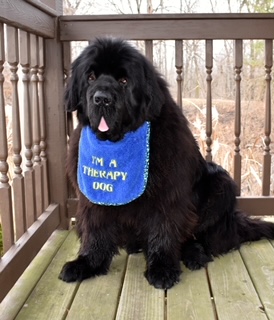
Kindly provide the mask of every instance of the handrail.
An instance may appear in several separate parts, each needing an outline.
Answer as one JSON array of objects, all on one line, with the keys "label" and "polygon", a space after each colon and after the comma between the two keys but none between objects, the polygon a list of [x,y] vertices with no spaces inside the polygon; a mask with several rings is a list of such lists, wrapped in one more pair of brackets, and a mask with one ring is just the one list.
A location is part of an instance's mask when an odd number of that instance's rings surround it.
[{"label": "handrail", "polygon": [[[133,40],[169,40],[171,35],[174,40],[178,39],[183,40],[192,39],[272,39],[274,27],[274,14],[143,14],[139,15],[135,14],[131,15],[101,15],[63,16],[59,18],[60,28],[60,41],[80,41],[89,40],[101,34],[109,34],[114,36],[118,36]],[[254,30],[250,31],[250,23],[256,23]]]},{"label": "handrail", "polygon": [[1,1],[0,22],[8,24],[14,27],[20,28],[24,30],[46,38],[54,38],[55,34],[55,18],[48,14],[42,11],[30,4],[24,1],[20,0],[15,0],[11,1]]}]

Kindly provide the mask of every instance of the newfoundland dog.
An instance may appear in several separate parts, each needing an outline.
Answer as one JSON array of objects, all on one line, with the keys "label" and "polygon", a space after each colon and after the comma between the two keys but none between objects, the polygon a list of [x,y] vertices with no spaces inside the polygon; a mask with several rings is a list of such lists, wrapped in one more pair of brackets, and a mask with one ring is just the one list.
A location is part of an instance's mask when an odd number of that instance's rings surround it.
[{"label": "newfoundland dog", "polygon": [[223,168],[214,163],[205,161],[189,128],[188,123],[180,108],[172,98],[165,81],[148,60],[136,49],[124,40],[111,38],[98,38],[84,50],[72,65],[72,73],[64,95],[68,113],[76,110],[79,123],[71,137],[67,162],[68,175],[79,197],[77,213],[77,230],[81,243],[79,254],[76,260],[68,262],[64,265],[59,277],[66,282],[79,281],[91,277],[107,273],[113,257],[121,248],[125,248],[129,254],[143,251],[146,259],[146,267],[145,276],[150,284],[157,288],[168,289],[178,282],[181,272],[180,261],[193,270],[206,266],[213,256],[223,254],[245,242],[257,240],[263,237],[274,239],[274,224],[250,218],[238,210],[236,198],[237,188],[233,180]]}]

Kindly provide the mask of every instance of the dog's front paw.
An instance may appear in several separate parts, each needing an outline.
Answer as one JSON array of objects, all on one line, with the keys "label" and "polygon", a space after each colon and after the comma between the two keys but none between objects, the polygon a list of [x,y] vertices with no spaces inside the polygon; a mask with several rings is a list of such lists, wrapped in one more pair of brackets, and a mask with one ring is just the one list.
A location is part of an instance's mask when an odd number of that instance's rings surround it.
[{"label": "dog's front paw", "polygon": [[78,257],[76,260],[65,263],[59,275],[59,279],[60,279],[66,282],[70,282],[79,281],[79,282],[92,276],[93,274],[92,270],[86,259],[82,257]]},{"label": "dog's front paw", "polygon": [[174,268],[168,269],[170,268],[161,268],[160,266],[156,268],[152,268],[148,269],[145,273],[145,276],[150,284],[154,286],[155,288],[160,289],[169,289],[179,282],[180,278],[181,270]]},{"label": "dog's front paw", "polygon": [[197,270],[207,266],[209,262],[213,261],[212,257],[210,254],[206,253],[203,247],[199,242],[193,241],[194,242],[189,242],[184,248],[182,254],[182,260],[186,267],[190,269],[191,270]]},{"label": "dog's front paw", "polygon": [[184,263],[187,268],[194,271],[194,270],[198,270],[207,266],[209,262],[213,261],[212,257],[208,255],[199,255],[201,256],[194,258],[196,257],[190,258],[190,257],[183,260]]}]

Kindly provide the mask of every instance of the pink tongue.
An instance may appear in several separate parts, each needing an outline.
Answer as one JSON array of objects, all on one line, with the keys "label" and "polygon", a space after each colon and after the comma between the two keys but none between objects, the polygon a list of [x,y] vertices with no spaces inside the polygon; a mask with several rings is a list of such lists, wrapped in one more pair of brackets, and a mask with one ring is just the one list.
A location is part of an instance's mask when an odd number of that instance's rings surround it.
[{"label": "pink tongue", "polygon": [[99,131],[104,132],[108,131],[109,129],[109,128],[104,118],[105,117],[102,117],[99,124],[98,129]]}]

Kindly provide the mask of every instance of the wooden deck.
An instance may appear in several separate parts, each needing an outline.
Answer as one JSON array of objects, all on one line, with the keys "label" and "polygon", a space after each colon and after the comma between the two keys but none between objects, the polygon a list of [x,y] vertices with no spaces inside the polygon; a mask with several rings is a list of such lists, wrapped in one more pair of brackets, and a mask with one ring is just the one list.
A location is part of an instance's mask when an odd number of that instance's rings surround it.
[{"label": "wooden deck", "polygon": [[64,262],[76,256],[79,244],[74,231],[55,231],[41,251],[4,300],[0,306],[0,320],[22,319],[31,320],[65,319],[76,320],[87,319],[106,320],[110,319],[125,320],[166,320],[191,319],[208,320],[212,319],[255,320],[274,319],[274,242],[263,240],[255,243],[243,245],[241,249],[230,253],[209,264],[208,268],[197,271],[190,271],[183,267],[183,271],[180,283],[167,292],[155,289],[149,285],[143,275],[145,268],[145,262],[142,254],[127,256],[123,251],[119,256],[115,257],[108,275],[84,281],[80,284],[68,284],[58,280],[58,274]]}]

